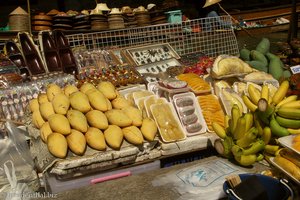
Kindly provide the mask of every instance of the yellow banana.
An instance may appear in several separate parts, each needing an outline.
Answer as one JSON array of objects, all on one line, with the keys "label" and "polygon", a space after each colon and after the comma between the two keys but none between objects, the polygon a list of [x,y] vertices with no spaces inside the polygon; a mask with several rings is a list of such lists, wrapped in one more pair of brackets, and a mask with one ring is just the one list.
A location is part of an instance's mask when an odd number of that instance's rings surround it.
[{"label": "yellow banana", "polygon": [[280,146],[278,145],[268,145],[270,144],[266,145],[264,150],[267,154],[268,153],[272,155],[276,155],[274,154],[279,150]]},{"label": "yellow banana", "polygon": [[229,115],[225,115],[224,118],[224,125],[225,131],[229,126],[230,120],[230,116]]},{"label": "yellow banana", "polygon": [[224,128],[222,126],[215,122],[213,122],[212,125],[212,127],[214,131],[220,138],[224,139],[226,136],[226,132]]},{"label": "yellow banana", "polygon": [[287,129],[290,134],[300,134],[300,129],[296,129],[288,128]]},{"label": "yellow banana", "polygon": [[296,101],[298,97],[297,95],[292,95],[290,96],[289,96],[285,98],[276,105],[276,108],[279,108],[280,106],[290,102]]},{"label": "yellow banana", "polygon": [[289,82],[288,80],[284,80],[280,85],[278,89],[275,93],[272,99],[272,103],[275,105],[276,105],[281,101],[283,100],[286,95],[289,88]]},{"label": "yellow banana", "polygon": [[261,121],[257,115],[254,116],[254,121],[255,127],[256,127],[258,131],[258,135],[261,136],[263,135],[263,125]]},{"label": "yellow banana", "polygon": [[264,126],[262,138],[266,145],[267,144],[270,142],[272,135],[272,133],[270,127],[266,126],[265,128]]},{"label": "yellow banana", "polygon": [[288,108],[299,109],[300,107],[300,100],[296,100],[298,101],[294,101],[287,103],[286,103],[280,106],[282,108]]},{"label": "yellow banana", "polygon": [[231,110],[231,120],[230,129],[232,134],[233,134],[236,128],[238,120],[240,117],[240,112],[238,106],[234,105]]},{"label": "yellow banana", "polygon": [[257,88],[256,89],[254,85],[250,84],[248,86],[248,92],[250,100],[251,100],[256,106],[259,100],[261,95],[259,90]]},{"label": "yellow banana", "polygon": [[246,113],[244,116],[246,122],[245,127],[245,131],[248,131],[253,125],[253,114],[251,113]]},{"label": "yellow banana", "polygon": [[268,84],[267,86],[266,84],[262,86],[261,94],[260,98],[263,98],[267,100],[268,102],[269,100],[269,91]]},{"label": "yellow banana", "polygon": [[233,133],[234,140],[235,139],[237,140],[240,139],[244,136],[246,132],[245,129],[246,121],[244,117],[243,116],[239,118],[235,129]]},{"label": "yellow banana", "polygon": [[254,154],[250,154],[252,155],[241,155],[240,157],[236,157],[235,155],[235,159],[240,165],[245,166],[249,166],[255,163],[257,159],[257,156]]},{"label": "yellow banana", "polygon": [[244,95],[243,94],[242,98],[244,102],[244,103],[249,110],[253,112],[257,109],[257,105],[256,105],[253,103],[251,101],[248,96]]},{"label": "yellow banana", "polygon": [[282,117],[288,118],[291,119],[300,119],[300,109],[289,108],[285,108],[279,107],[277,111],[276,110],[276,114]]}]

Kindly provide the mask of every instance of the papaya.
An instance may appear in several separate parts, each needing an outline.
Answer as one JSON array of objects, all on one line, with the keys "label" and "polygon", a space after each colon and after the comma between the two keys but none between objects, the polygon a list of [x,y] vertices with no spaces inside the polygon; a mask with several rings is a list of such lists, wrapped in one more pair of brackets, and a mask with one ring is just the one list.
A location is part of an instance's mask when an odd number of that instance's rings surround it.
[{"label": "papaya", "polygon": [[270,48],[270,42],[268,38],[262,38],[261,40],[256,47],[256,51],[261,52],[259,53],[265,54],[269,52]]},{"label": "papaya", "polygon": [[266,65],[262,62],[257,60],[253,60],[251,61],[246,61],[246,63],[248,63],[251,67],[256,69],[260,71],[264,71],[264,72],[268,73],[268,69],[267,65]]},{"label": "papaya", "polygon": [[250,50],[246,49],[247,48],[242,48],[240,51],[240,58],[245,61],[250,61]]},{"label": "papaya", "polygon": [[256,50],[251,50],[250,54],[252,59],[258,61],[262,62],[267,68],[268,65],[268,60],[265,55],[260,52]]},{"label": "papaya", "polygon": [[275,79],[279,80],[283,75],[283,70],[282,66],[283,64],[279,57],[273,54],[269,53],[266,54],[266,55],[269,60],[270,60],[269,65],[269,72]]}]

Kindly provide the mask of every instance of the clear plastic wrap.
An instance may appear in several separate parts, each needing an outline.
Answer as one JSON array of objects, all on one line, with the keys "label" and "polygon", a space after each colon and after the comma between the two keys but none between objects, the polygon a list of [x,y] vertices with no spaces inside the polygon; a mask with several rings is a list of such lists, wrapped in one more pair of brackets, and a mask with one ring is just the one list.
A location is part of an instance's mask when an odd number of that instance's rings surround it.
[{"label": "clear plastic wrap", "polygon": [[32,159],[26,139],[26,135],[15,124],[11,122],[6,122],[5,124],[8,136],[4,137],[0,139],[0,169],[0,199],[12,200],[21,199],[29,200],[29,193],[35,191],[39,188],[39,184],[37,175],[34,169],[33,159]]}]

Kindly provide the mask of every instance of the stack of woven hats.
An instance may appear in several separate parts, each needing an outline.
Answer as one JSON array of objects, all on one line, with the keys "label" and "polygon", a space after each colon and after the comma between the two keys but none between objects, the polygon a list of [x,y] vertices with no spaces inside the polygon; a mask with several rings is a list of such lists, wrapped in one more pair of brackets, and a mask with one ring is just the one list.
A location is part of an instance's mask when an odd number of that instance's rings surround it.
[{"label": "stack of woven hats", "polygon": [[132,10],[129,6],[126,6],[122,7],[121,11],[124,19],[124,23],[126,28],[135,27],[137,26],[137,22],[134,14]]},{"label": "stack of woven hats", "polygon": [[120,8],[112,8],[110,14],[109,12],[108,19],[109,29],[120,29],[125,28],[124,20],[121,12],[119,9]]},{"label": "stack of woven hats", "polygon": [[151,25],[151,22],[149,12],[142,6],[137,7],[139,8],[134,9],[135,16],[137,21],[137,25],[140,26],[146,26]]},{"label": "stack of woven hats", "polygon": [[107,7],[106,3],[99,3],[94,10],[92,10],[90,14],[91,28],[93,30],[107,30],[108,28],[108,21],[107,17],[106,12],[108,12],[111,10]]},{"label": "stack of woven hats", "polygon": [[73,17],[73,29],[76,30],[87,30],[91,28],[89,17],[89,15],[83,14],[81,13]]},{"label": "stack of woven hats", "polygon": [[53,24],[53,30],[68,30],[72,29],[73,22],[72,18],[74,17],[72,15],[68,15],[68,14],[64,12],[60,12],[58,13],[54,16],[52,17],[53,21],[52,20]]}]

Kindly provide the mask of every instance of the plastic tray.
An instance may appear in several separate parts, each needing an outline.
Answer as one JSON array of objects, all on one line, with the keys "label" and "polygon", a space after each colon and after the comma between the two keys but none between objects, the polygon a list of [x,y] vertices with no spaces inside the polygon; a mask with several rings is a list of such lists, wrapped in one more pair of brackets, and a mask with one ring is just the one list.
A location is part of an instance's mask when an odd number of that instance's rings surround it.
[{"label": "plastic tray", "polygon": [[296,135],[291,135],[287,136],[278,138],[279,143],[284,146],[290,149],[296,153],[300,155],[300,152],[292,147],[293,140]]},{"label": "plastic tray", "polygon": [[[152,96],[145,97],[144,104],[144,108],[145,106],[146,112],[148,117],[153,118],[151,111],[151,105],[157,104],[157,102],[159,99],[164,103],[168,103],[168,102],[165,98],[159,97],[156,95],[150,95]],[[154,103],[149,106],[147,106],[151,100],[154,100]]]},{"label": "plastic tray", "polygon": [[[186,139],[186,135],[185,132],[182,127],[180,121],[172,104],[170,103],[165,103],[161,104],[157,104],[151,105],[150,109],[155,121],[159,131],[162,141],[167,143],[169,142],[173,142],[182,140]],[[179,131],[179,132],[176,133],[180,135],[179,136],[178,138],[174,138],[173,135],[170,135],[168,139],[164,133],[163,130],[159,124],[159,117],[161,117],[161,115],[164,115],[164,117],[167,117],[165,112],[160,112],[158,116],[154,115],[154,111],[155,109],[159,109],[163,106],[167,106],[171,114],[170,117],[173,118],[173,119],[177,126]],[[164,121],[167,123],[168,123],[168,121]]]},{"label": "plastic tray", "polygon": [[[177,112],[177,113],[182,125],[183,126],[187,136],[191,136],[205,133],[207,129],[207,126],[203,116],[202,113],[201,109],[194,94],[191,92],[187,92],[185,93],[177,94],[173,96],[173,104]],[[185,124],[183,120],[184,118],[184,116],[180,114],[182,112],[179,110],[183,108],[188,106],[179,107],[176,102],[181,99],[185,99],[183,98],[188,98],[192,99],[193,103],[193,105],[190,105],[194,108],[194,112],[191,114],[196,114],[197,118],[197,121],[194,123],[199,123],[201,124],[201,128],[199,131],[192,133],[191,133],[187,130],[187,126]]]},{"label": "plastic tray", "polygon": [[151,95],[155,95],[154,94],[152,91],[144,90],[139,90],[141,91],[137,91],[133,92],[133,98],[136,105],[138,105],[138,100],[141,98],[146,97]]},{"label": "plastic tray", "polygon": [[272,164],[273,165],[279,169],[290,178],[295,181],[298,185],[300,185],[300,181],[298,180],[292,175],[280,166],[279,165],[275,163],[274,158],[275,157],[271,157],[270,160],[270,161]]}]

